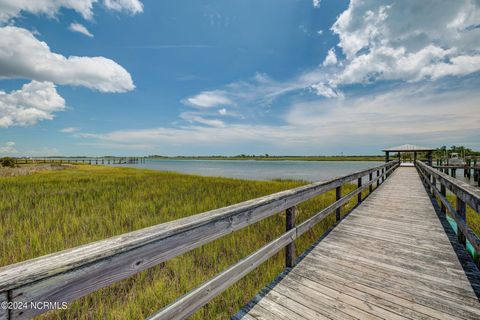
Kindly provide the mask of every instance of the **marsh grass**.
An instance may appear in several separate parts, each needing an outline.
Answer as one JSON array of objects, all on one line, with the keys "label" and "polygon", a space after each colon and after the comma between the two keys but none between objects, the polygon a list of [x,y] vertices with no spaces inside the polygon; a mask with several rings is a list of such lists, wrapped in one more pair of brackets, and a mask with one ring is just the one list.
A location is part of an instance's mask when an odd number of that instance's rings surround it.
[{"label": "marsh grass", "polygon": [[[6,265],[131,231],[195,214],[302,185],[304,182],[279,180],[275,181],[253,181],[188,175],[166,172],[102,166],[77,166],[72,169],[60,171],[43,171],[21,177],[0,177],[0,266]],[[248,227],[84,297],[71,304],[67,310],[47,313],[43,318],[54,319],[138,319],[145,318],[282,234],[285,229],[285,214],[281,213]],[[276,277],[284,268],[283,250],[252,272],[196,313],[192,319],[227,319],[246,303],[262,288]],[[334,202],[335,195],[334,190],[301,204],[298,209],[297,224]],[[295,241],[298,255],[305,250],[335,222],[333,214]],[[356,204],[356,197],[342,208],[343,215]],[[345,185],[344,194],[353,190],[355,185]]]}]

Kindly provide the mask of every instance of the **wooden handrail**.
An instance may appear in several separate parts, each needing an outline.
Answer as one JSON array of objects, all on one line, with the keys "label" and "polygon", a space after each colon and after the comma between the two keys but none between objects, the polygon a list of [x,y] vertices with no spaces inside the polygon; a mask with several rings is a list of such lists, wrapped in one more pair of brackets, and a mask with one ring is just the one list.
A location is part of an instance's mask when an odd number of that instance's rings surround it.
[{"label": "wooden handrail", "polygon": [[[315,225],[329,214],[339,208],[353,197],[383,178],[383,180],[398,166],[398,162],[393,161],[381,166],[356,172],[352,174],[324,182],[318,182],[188,217],[117,236],[0,268],[0,301],[28,303],[37,301],[60,302],[69,302],[108,285],[166,261],[221,237],[278,213],[294,207],[301,203],[352,181],[360,179],[375,172],[383,171],[381,175],[349,193],[298,226],[294,226],[283,235],[192,292],[198,292],[193,303],[185,296],[161,311],[161,317],[154,316],[155,319],[166,318],[162,315],[169,310],[175,310],[175,314],[191,314],[259,264]],[[8,319],[19,319],[28,318],[46,311],[46,309],[11,310]],[[181,307],[171,307],[180,303]],[[183,313],[179,310],[189,310]],[[203,292],[202,287],[208,288]]]},{"label": "wooden handrail", "polygon": [[446,186],[446,188],[450,190],[463,201],[469,205],[473,209],[478,213],[480,213],[480,194],[478,191],[478,189],[464,182],[452,177],[433,168],[419,161],[416,162],[418,168],[433,176],[437,179],[439,183]]},{"label": "wooden handrail", "polygon": [[[428,166],[421,162],[417,161],[416,166],[424,183],[425,183],[429,192],[440,200],[441,208],[442,213],[450,212],[457,225],[457,235],[461,243],[465,244],[467,238],[476,252],[476,264],[480,266],[480,261],[478,257],[480,253],[480,239],[467,224],[466,217],[466,209],[465,205],[468,204],[476,213],[480,213],[480,193],[477,189],[438,170]],[[457,208],[453,207],[446,197],[446,191],[448,188],[456,197]],[[440,185],[440,191],[437,186],[437,181]]]}]

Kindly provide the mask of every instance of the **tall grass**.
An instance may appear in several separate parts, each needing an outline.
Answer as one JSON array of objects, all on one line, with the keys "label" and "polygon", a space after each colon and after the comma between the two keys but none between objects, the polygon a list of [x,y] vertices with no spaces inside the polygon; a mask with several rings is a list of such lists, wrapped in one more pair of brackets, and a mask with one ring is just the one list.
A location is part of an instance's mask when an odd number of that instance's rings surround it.
[{"label": "tall grass", "polygon": [[[95,166],[78,166],[73,169],[58,171],[42,171],[28,176],[12,177],[0,177],[0,266],[6,265],[131,231],[236,203],[302,185],[300,181],[248,181],[233,179],[196,176],[136,169]],[[253,225],[82,298],[71,304],[67,310],[50,312],[42,317],[50,319],[141,319],[151,314],[261,247],[283,233],[285,229],[285,214],[281,213]],[[284,269],[284,258],[282,252],[276,255],[196,313],[192,319],[226,319],[252,298],[263,287]],[[334,201],[336,195],[331,191],[299,206],[297,222],[300,223]],[[298,255],[307,248],[335,222],[333,215],[296,240]],[[346,211],[356,204],[356,197],[341,210]],[[344,186],[345,193],[354,189],[354,185]]]}]

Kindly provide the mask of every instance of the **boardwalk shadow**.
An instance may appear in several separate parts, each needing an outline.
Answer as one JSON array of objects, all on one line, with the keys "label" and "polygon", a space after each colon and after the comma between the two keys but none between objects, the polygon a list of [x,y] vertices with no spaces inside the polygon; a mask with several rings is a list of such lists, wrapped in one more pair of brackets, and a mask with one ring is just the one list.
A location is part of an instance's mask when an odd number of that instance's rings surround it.
[{"label": "boardwalk shadow", "polygon": [[479,302],[480,302],[480,272],[469,254],[464,246],[458,242],[456,233],[455,232],[448,221],[445,214],[442,213],[440,207],[437,202],[428,191],[427,193],[434,208],[438,218],[445,232],[464,271]]}]

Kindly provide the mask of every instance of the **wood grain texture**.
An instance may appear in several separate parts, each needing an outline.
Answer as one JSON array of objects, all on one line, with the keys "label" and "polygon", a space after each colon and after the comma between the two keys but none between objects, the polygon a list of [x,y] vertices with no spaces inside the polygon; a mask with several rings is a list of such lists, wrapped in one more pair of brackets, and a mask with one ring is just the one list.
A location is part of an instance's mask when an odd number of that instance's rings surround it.
[{"label": "wood grain texture", "polygon": [[[307,308],[320,314],[319,318],[337,319],[341,318],[370,319],[480,319],[480,303],[475,291],[480,289],[480,274],[476,268],[463,266],[458,259],[466,259],[466,253],[456,253],[452,247],[459,248],[452,231],[443,228],[449,224],[440,220],[415,168],[411,167],[401,167],[394,171],[385,173],[389,178],[320,242],[287,274],[282,277],[255,305],[250,304],[238,314],[260,315],[262,319],[277,319],[277,311],[284,317],[287,311],[307,320],[312,316],[304,310]],[[284,308],[279,311],[278,304]]]},{"label": "wood grain texture", "polygon": [[[0,320],[8,320],[9,318],[9,316],[8,309],[0,306]],[[7,293],[0,293],[0,304],[3,303],[8,302],[8,297]]]},{"label": "wood grain texture", "polygon": [[[285,266],[286,268],[290,268],[294,266],[295,258],[295,244],[292,240],[292,242],[288,244],[285,248]],[[291,207],[293,208],[288,208],[286,211],[286,232],[290,231],[291,229],[295,228],[296,208],[297,207]]]}]

